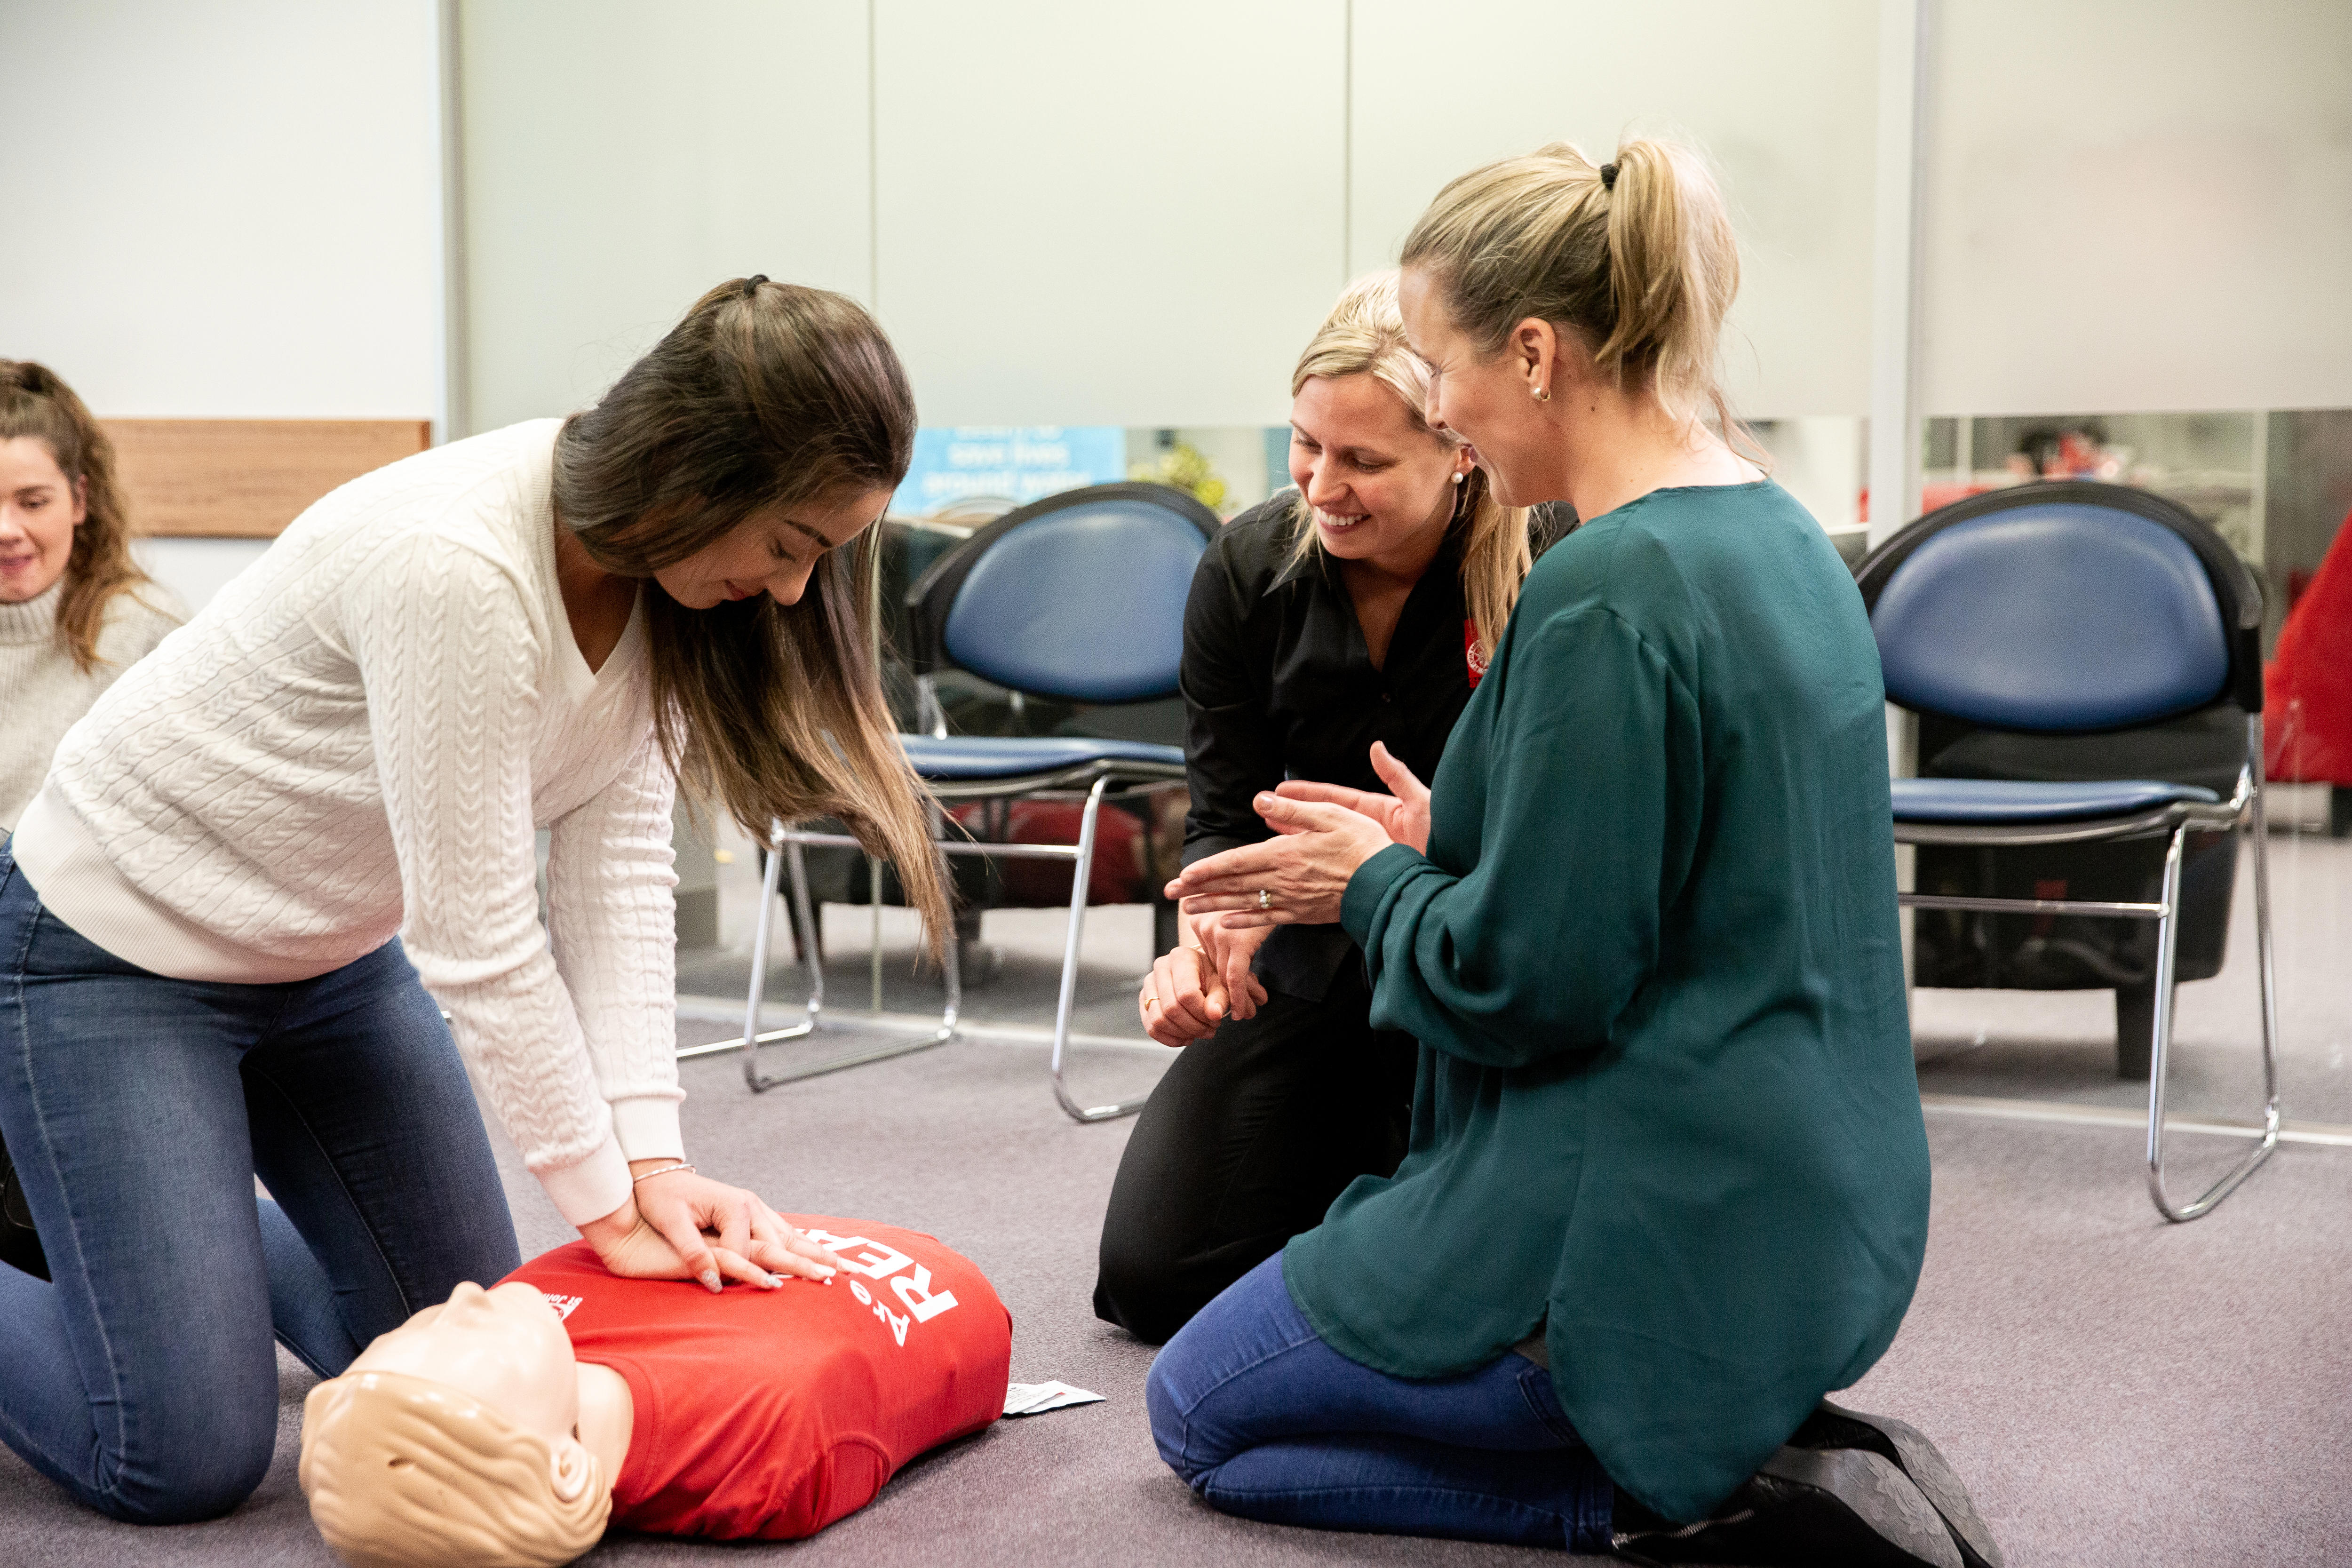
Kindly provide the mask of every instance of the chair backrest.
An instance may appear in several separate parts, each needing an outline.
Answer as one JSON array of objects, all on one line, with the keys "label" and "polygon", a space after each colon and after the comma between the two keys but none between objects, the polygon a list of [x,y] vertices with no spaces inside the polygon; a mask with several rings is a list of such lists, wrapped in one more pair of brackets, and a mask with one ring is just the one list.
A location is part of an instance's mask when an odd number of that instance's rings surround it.
[{"label": "chair backrest", "polygon": [[1017,691],[1088,703],[1139,701],[1171,696],[1177,690],[1184,609],[1197,562],[1221,525],[1214,513],[1186,493],[1158,484],[1123,482],[1088,487],[1047,497],[994,521],[935,564],[908,592],[912,661],[919,676],[958,668]]},{"label": "chair backrest", "polygon": [[2125,487],[2078,480],[2032,484],[1969,498],[1914,521],[1870,554],[1855,571],[1879,647],[1888,699],[1901,705],[1994,729],[2035,732],[2089,731],[2147,724],[2232,700],[2251,714],[2262,708],[2261,593],[2250,570],[2212,530],[2170,500]]}]

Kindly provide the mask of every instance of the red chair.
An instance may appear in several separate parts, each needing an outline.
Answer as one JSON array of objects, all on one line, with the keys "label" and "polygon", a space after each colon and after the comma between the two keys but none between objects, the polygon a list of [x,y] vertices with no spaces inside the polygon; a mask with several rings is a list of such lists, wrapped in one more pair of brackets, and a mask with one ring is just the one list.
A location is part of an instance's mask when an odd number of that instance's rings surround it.
[{"label": "red chair", "polygon": [[2323,783],[2330,784],[2329,831],[2334,837],[2352,837],[2352,549],[2344,542],[2352,535],[2352,516],[2347,518],[2312,580],[2289,611],[2265,676],[2265,706],[2272,717],[2267,734],[2266,777],[2278,782]]}]

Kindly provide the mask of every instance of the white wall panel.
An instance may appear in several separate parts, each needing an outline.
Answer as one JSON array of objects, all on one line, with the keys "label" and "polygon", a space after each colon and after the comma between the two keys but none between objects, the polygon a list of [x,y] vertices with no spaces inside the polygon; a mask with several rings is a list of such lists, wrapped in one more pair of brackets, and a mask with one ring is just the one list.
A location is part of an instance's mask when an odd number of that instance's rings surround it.
[{"label": "white wall panel", "polygon": [[0,4],[0,58],[9,68],[0,171],[6,229],[0,245],[0,353],[47,362],[102,416],[141,417],[431,417],[438,405],[438,169],[436,158],[435,11],[430,0],[241,0],[235,5],[183,5],[148,0]]},{"label": "white wall panel", "polygon": [[1931,45],[1923,219],[1925,401],[1929,415],[2352,406],[2352,6],[2336,0],[1968,0],[1937,7]]},{"label": "white wall panel", "polygon": [[1873,0],[1688,0],[1631,5],[1588,0],[1455,0],[1436,10],[1420,0],[1355,0],[1350,266],[1360,271],[1391,263],[1411,224],[1446,181],[1486,162],[1569,139],[1600,162],[1629,133],[1663,134],[1697,142],[1718,167],[1742,247],[1743,285],[1725,340],[1725,377],[1737,410],[1753,418],[1867,413],[1877,11]]},{"label": "white wall panel", "polygon": [[1192,0],[1177,9],[1072,0],[974,5],[951,0],[878,0],[876,66],[879,310],[908,363],[926,424],[1229,425],[1278,423],[1287,417],[1289,366],[1346,279],[1342,209],[1346,13],[1340,0]]},{"label": "white wall panel", "polygon": [[460,8],[459,47],[469,426],[477,430],[573,409],[593,399],[715,282],[755,272],[866,297],[872,276],[866,6],[826,0],[467,0]]}]

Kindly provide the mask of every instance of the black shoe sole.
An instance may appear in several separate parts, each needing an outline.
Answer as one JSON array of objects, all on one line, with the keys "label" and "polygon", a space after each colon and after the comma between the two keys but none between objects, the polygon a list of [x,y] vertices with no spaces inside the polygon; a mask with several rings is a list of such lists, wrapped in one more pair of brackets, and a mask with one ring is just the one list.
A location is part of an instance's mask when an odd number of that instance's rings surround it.
[{"label": "black shoe sole", "polygon": [[1632,1561],[1660,1563],[1734,1563],[1763,1568],[1964,1568],[1959,1552],[1935,1507],[1894,1462],[1864,1448],[1812,1449],[1782,1447],[1711,1521],[1683,1531],[1652,1531],[1619,1535],[1612,1549]]},{"label": "black shoe sole", "polygon": [[1790,1441],[1800,1447],[1817,1447],[1824,1442],[1875,1453],[1899,1466],[1936,1509],[1961,1548],[1963,1568],[2006,1568],[2002,1553],[1952,1466],[1923,1434],[1900,1420],[1852,1410],[1823,1401],[1814,1417],[1810,1418]]},{"label": "black shoe sole", "polygon": [[1815,1564],[1851,1564],[1853,1568],[1965,1568],[1959,1553],[1935,1505],[1898,1467],[1874,1453],[1857,1449],[1812,1450],[1783,1447],[1758,1472],[1817,1493],[1814,1525],[1806,1532],[1819,1541],[1820,1550],[1798,1560]]}]

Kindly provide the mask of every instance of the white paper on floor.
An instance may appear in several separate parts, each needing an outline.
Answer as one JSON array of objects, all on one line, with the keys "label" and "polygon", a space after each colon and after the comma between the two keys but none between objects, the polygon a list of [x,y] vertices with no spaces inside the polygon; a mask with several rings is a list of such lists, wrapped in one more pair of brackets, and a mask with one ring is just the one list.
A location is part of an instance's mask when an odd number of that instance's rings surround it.
[{"label": "white paper on floor", "polygon": [[1003,1414],[1006,1416],[1030,1415],[1076,1405],[1102,1401],[1104,1396],[1056,1381],[1037,1384],[1009,1384]]}]

